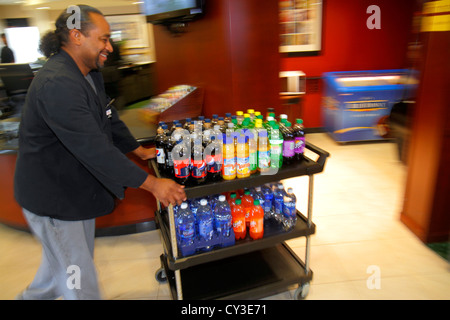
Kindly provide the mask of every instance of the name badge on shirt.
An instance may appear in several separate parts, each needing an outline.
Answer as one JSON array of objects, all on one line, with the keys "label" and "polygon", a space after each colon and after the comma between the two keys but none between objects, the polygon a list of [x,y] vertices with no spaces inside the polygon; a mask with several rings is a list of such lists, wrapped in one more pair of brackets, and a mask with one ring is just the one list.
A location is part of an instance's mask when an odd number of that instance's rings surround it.
[{"label": "name badge on shirt", "polygon": [[108,119],[112,118],[112,112],[111,107],[112,103],[116,100],[114,99],[112,99],[106,106],[106,115]]}]

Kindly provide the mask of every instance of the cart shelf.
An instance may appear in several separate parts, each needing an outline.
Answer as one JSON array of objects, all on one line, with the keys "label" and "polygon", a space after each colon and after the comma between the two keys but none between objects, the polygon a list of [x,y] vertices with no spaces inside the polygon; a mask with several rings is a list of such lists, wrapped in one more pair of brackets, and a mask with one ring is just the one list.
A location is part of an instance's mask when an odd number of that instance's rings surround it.
[{"label": "cart shelf", "polygon": [[308,225],[307,218],[297,211],[297,222],[294,228],[287,232],[283,230],[280,224],[270,220],[266,220],[264,224],[264,235],[262,239],[252,240],[247,233],[246,239],[237,240],[234,245],[227,247],[214,249],[210,251],[196,254],[180,258],[175,258],[171,249],[168,222],[167,212],[163,210],[163,213],[156,212],[156,222],[161,231],[165,247],[168,253],[167,262],[168,268],[172,270],[183,269],[210,261],[218,260],[232,256],[250,252],[270,247],[276,244],[291,239],[311,235],[315,233],[315,224]]},{"label": "cart shelf", "polygon": [[[288,288],[303,283],[309,282],[312,278],[312,271],[306,273],[304,264],[286,244],[277,244],[266,248],[248,253],[200,264],[193,267],[181,270],[183,297],[188,300],[219,299],[257,299],[265,297],[268,293],[273,294],[283,292]],[[174,272],[167,269],[166,259],[161,255],[161,261],[166,271],[173,298],[177,298]]]}]

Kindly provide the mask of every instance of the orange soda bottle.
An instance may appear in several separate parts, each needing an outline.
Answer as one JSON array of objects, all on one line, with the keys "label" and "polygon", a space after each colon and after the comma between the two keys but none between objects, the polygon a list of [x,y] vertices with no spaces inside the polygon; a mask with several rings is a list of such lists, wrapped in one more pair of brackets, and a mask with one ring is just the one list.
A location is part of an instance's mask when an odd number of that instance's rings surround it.
[{"label": "orange soda bottle", "polygon": [[238,198],[235,192],[232,192],[229,197],[228,202],[231,209],[235,204],[235,202]]},{"label": "orange soda bottle", "polygon": [[236,199],[235,205],[231,207],[232,222],[234,234],[235,234],[235,238],[236,240],[243,239],[246,237],[246,224],[245,213],[243,208],[241,204],[241,199]]},{"label": "orange soda bottle", "polygon": [[245,190],[244,195],[241,197],[243,209],[244,209],[246,220],[246,225],[249,226],[250,224],[250,213],[251,209],[253,206],[253,198],[250,193],[250,190]]},{"label": "orange soda bottle", "polygon": [[263,209],[259,204],[259,200],[254,200],[254,205],[251,211],[250,216],[250,226],[249,231],[250,237],[254,240],[262,238],[264,233],[264,213]]}]

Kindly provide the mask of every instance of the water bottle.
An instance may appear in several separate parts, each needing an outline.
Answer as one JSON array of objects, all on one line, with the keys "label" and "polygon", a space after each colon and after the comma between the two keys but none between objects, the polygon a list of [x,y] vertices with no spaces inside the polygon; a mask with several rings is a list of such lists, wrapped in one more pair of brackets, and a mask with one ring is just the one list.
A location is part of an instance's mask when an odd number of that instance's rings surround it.
[{"label": "water bottle", "polygon": [[263,206],[264,212],[264,218],[266,219],[273,218],[273,193],[271,189],[268,185],[263,185],[261,188],[262,192],[264,196],[264,202]]},{"label": "water bottle", "polygon": [[296,213],[295,204],[292,199],[288,196],[284,196],[283,203],[283,225],[285,229],[287,231],[292,229],[295,225],[296,217]]},{"label": "water bottle", "polygon": [[294,193],[292,188],[288,188],[287,191],[286,196],[284,196],[283,211],[284,221],[284,225],[287,230],[293,229],[296,223],[296,197]]},{"label": "water bottle", "polygon": [[262,191],[261,186],[258,186],[254,188],[252,195],[254,200],[259,200],[259,204],[263,209],[264,207],[264,203],[265,197]]},{"label": "water bottle", "polygon": [[200,205],[201,198],[195,198],[190,201],[190,209],[193,215],[196,220],[196,228],[198,231],[198,225],[197,212]]},{"label": "water bottle", "polygon": [[183,202],[179,208],[177,213],[176,226],[177,233],[179,244],[181,247],[192,245],[194,242],[195,234],[196,236],[195,229],[195,219],[190,210],[187,202]]},{"label": "water bottle", "polygon": [[225,195],[220,195],[214,209],[215,229],[218,234],[229,238],[232,226],[232,221],[231,210],[229,205],[226,199]]},{"label": "water bottle", "polygon": [[285,193],[283,185],[280,182],[274,192],[274,197],[273,201],[274,207],[274,217],[277,222],[282,223],[283,221],[283,206]]},{"label": "water bottle", "polygon": [[[208,203],[207,199],[203,198],[200,202],[200,206],[197,211],[198,234],[200,240],[208,241],[212,239],[214,230],[213,227],[214,218],[210,207]],[[210,249],[209,246],[204,249]]]}]

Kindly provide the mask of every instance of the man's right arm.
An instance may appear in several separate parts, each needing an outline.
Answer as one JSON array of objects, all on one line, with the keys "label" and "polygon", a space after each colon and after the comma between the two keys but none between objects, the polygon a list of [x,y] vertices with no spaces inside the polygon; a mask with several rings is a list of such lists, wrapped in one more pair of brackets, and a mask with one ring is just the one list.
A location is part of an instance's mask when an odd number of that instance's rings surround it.
[{"label": "man's right arm", "polygon": [[150,192],[155,196],[155,198],[159,199],[163,205],[167,207],[170,204],[181,204],[181,202],[186,200],[186,195],[184,190],[184,186],[178,184],[174,181],[170,179],[161,178],[157,178],[149,174],[146,179],[140,188]]}]

